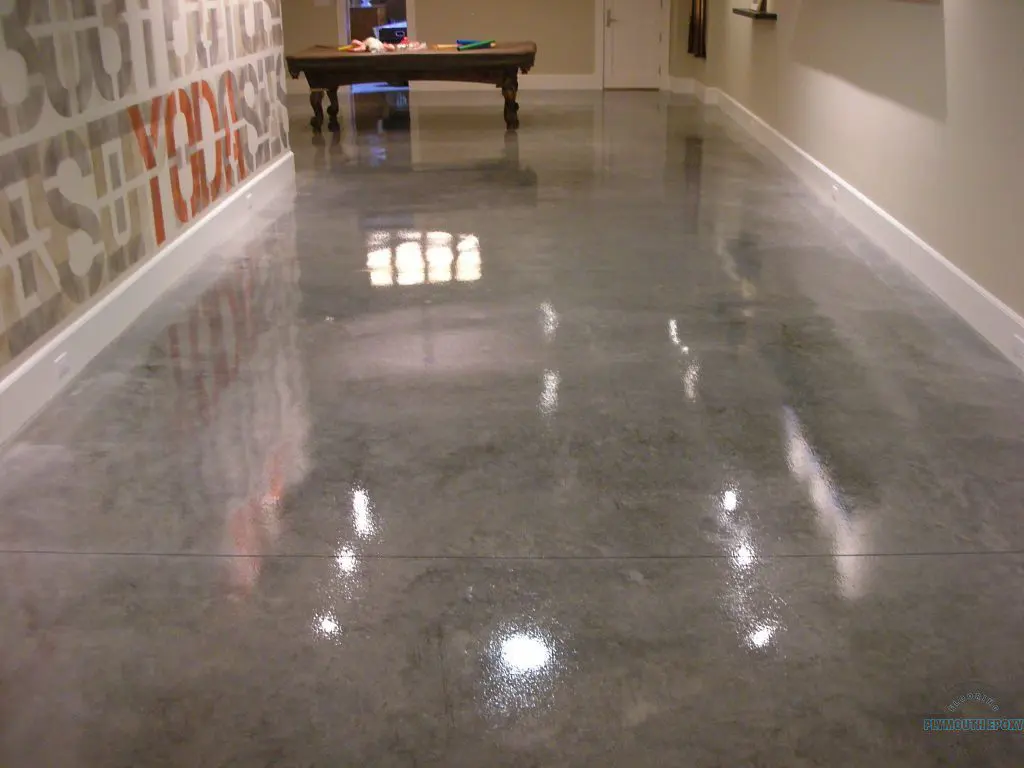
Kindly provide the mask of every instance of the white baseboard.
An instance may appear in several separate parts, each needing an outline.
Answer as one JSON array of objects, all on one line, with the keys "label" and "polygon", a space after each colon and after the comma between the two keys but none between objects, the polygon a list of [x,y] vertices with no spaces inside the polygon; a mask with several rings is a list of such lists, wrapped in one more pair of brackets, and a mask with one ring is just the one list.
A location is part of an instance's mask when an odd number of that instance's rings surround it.
[{"label": "white baseboard", "polygon": [[290,187],[294,188],[295,171],[293,154],[289,152],[261,171],[210,210],[188,230],[118,282],[112,289],[0,381],[0,446],[15,435],[107,346],[130,327],[160,296],[207,257],[210,249],[236,233],[241,227],[252,224],[251,211],[261,207]]},{"label": "white baseboard", "polygon": [[[600,73],[581,75],[560,75],[528,74],[519,76],[519,91],[542,90],[601,90],[603,85]],[[410,83],[411,92],[432,92],[494,90],[496,86],[477,83],[465,83],[441,81],[418,81]]]},{"label": "white baseboard", "polygon": [[707,104],[716,105],[755,139],[774,153],[829,204],[919,280],[1015,365],[1024,370],[1024,319],[894,217],[845,180],[791,141],[724,91],[696,83],[694,92]]}]

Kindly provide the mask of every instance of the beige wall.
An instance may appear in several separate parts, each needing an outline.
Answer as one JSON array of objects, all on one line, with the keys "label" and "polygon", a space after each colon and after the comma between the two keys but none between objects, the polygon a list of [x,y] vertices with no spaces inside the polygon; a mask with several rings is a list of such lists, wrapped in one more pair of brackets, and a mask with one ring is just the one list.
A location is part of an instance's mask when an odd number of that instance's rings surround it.
[{"label": "beige wall", "polygon": [[318,44],[328,45],[335,44],[340,40],[339,34],[338,13],[336,0],[281,0],[284,31],[284,48],[286,54],[292,54]]},{"label": "beige wall", "polygon": [[415,38],[429,42],[452,41],[459,37],[492,38],[507,41],[532,40],[538,44],[537,64],[533,72],[540,74],[583,75],[595,72],[595,4],[602,0],[415,0]]},{"label": "beige wall", "polygon": [[[709,85],[721,88],[872,199],[1011,307],[1024,315],[1024,16],[1022,0],[948,0],[912,3],[890,0],[770,0],[780,18],[777,23],[754,22],[730,13],[735,0],[710,0],[708,63],[692,62],[677,65]],[[685,52],[685,29],[679,34]]]}]

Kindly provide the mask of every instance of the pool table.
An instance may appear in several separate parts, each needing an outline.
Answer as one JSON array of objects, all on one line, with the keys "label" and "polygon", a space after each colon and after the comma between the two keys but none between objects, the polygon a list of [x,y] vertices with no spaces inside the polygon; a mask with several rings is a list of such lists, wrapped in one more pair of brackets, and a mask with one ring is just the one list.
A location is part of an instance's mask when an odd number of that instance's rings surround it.
[{"label": "pool table", "polygon": [[286,57],[288,71],[293,79],[305,75],[311,90],[310,101],[314,115],[310,122],[315,132],[321,132],[324,120],[323,100],[325,93],[330,103],[327,109],[329,131],[340,130],[337,90],[340,86],[374,82],[447,81],[491,84],[501,89],[504,99],[504,118],[508,131],[519,128],[517,95],[519,73],[527,74],[534,64],[537,50],[535,42],[518,43],[499,43],[493,48],[461,51],[432,47],[416,51],[399,51],[374,54],[338,51],[337,47],[319,46]]}]

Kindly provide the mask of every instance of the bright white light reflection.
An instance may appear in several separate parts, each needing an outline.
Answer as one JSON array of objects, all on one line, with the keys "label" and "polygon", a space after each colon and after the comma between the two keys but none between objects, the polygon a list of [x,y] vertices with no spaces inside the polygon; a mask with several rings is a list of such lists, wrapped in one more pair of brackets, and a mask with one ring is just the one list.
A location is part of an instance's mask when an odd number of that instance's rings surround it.
[{"label": "bright white light reflection", "polygon": [[[371,286],[382,287],[394,285],[407,286],[420,285],[428,281],[435,284],[450,282],[454,279],[461,282],[478,281],[481,277],[481,259],[479,239],[474,235],[459,235],[457,247],[458,255],[453,252],[454,235],[446,232],[431,232],[401,231],[395,236],[400,242],[393,250],[387,246],[391,237],[385,232],[372,232],[367,235],[367,267],[370,273]],[[394,259],[394,270],[392,271],[392,255]],[[425,238],[426,248],[421,244]]]},{"label": "bright white light reflection", "polygon": [[392,253],[390,248],[370,249],[367,254],[367,266],[372,269],[379,268],[390,268]]},{"label": "bright white light reflection", "polygon": [[397,283],[404,286],[422,284],[425,279],[425,266],[421,244],[417,242],[402,242],[395,250],[395,265],[397,273]]},{"label": "bright white light reflection", "polygon": [[540,306],[544,336],[548,340],[553,339],[559,325],[559,316],[553,307],[549,302],[544,302]]},{"label": "bright white light reflection", "polygon": [[335,561],[339,571],[343,573],[353,573],[356,568],[356,556],[352,550],[346,548],[338,551]]},{"label": "bright white light reflection", "polygon": [[750,645],[755,648],[763,648],[770,642],[775,632],[775,628],[771,626],[766,625],[757,628],[748,634],[747,639]]},{"label": "bright white light reflection", "polygon": [[504,667],[516,674],[526,674],[537,671],[548,665],[551,657],[551,650],[541,638],[523,633],[516,633],[503,640],[501,646],[501,657]]},{"label": "bright white light reflection", "polygon": [[456,280],[460,282],[467,282],[479,280],[481,276],[481,259],[479,250],[475,247],[471,248],[463,248],[460,243],[458,258],[456,265]]},{"label": "bright white light reflection", "polygon": [[370,272],[371,285],[378,287],[389,286],[393,284],[393,278],[391,270],[391,264],[392,252],[390,248],[377,248],[368,251],[367,256],[367,266]]},{"label": "bright white light reflection", "polygon": [[327,613],[325,614],[318,614],[314,619],[312,627],[314,634],[324,638],[335,638],[339,636],[341,632],[340,624],[332,614]]},{"label": "bright white light reflection", "polygon": [[539,407],[542,413],[546,415],[551,415],[558,409],[558,390],[560,382],[560,374],[556,371],[546,370],[543,375],[543,387],[539,403]]},{"label": "bright white light reflection", "polygon": [[677,346],[681,343],[678,335],[678,327],[676,319],[670,319],[668,325],[669,334],[672,342]]},{"label": "bright white light reflection", "polygon": [[819,525],[832,537],[836,568],[841,578],[840,585],[844,596],[851,599],[859,598],[865,592],[867,575],[863,567],[870,561],[864,558],[849,555],[865,549],[865,534],[863,521],[851,517],[839,497],[835,483],[805,437],[799,420],[792,408],[786,407],[783,412],[788,454],[787,462],[794,477],[801,481],[813,506],[818,514]]},{"label": "bright white light reflection", "polygon": [[736,491],[731,489],[724,492],[722,496],[722,506],[727,511],[735,511],[738,504],[738,495]]},{"label": "bright white light reflection", "polygon": [[676,319],[670,319],[668,325],[668,331],[672,342],[681,349],[682,353],[688,355],[690,351],[688,346],[682,345],[678,333],[678,324]]},{"label": "bright white light reflection", "polygon": [[700,365],[696,362],[687,367],[683,377],[684,389],[687,398],[691,401],[696,400],[700,374]]},{"label": "bright white light reflection", "polygon": [[427,250],[428,279],[430,283],[442,283],[452,281],[452,264],[454,260],[454,256],[450,247],[446,245],[430,245]]},{"label": "bright white light reflection", "polygon": [[394,284],[392,275],[390,269],[384,270],[376,269],[370,271],[370,279],[372,287],[386,287],[391,286]]},{"label": "bright white light reflection", "polygon": [[352,493],[353,523],[355,529],[358,534],[365,537],[371,535],[374,531],[375,527],[371,512],[371,504],[368,492],[363,489],[355,489]]},{"label": "bright white light reflection", "polygon": [[751,565],[754,559],[754,553],[751,547],[747,544],[743,543],[733,552],[733,561],[736,566],[740,568],[745,568]]}]

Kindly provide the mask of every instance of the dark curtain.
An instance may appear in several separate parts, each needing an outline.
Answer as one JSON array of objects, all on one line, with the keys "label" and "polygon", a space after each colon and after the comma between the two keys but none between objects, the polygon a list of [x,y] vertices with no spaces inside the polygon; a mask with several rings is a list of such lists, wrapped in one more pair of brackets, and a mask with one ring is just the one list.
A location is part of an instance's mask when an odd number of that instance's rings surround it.
[{"label": "dark curtain", "polygon": [[688,52],[699,58],[706,58],[707,34],[707,0],[692,0],[689,33]]}]

